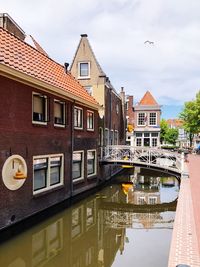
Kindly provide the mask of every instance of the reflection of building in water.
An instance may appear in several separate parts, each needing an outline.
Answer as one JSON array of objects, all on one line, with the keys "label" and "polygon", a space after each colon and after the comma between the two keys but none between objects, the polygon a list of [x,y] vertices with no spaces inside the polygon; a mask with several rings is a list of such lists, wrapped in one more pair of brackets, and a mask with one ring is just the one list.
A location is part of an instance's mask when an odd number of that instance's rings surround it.
[{"label": "reflection of building in water", "polygon": [[161,183],[162,187],[171,187],[175,186],[175,181],[174,177],[162,177],[161,179]]},{"label": "reflection of building in water", "polygon": [[133,186],[133,188],[129,188],[128,192],[127,193],[127,202],[139,205],[147,204],[151,204],[151,205],[160,203],[160,193],[159,189],[160,183],[160,178],[158,177],[150,177],[146,176],[138,175]]},{"label": "reflection of building in water", "polygon": [[[140,193],[149,197],[147,188],[138,188],[136,184],[128,189],[128,194],[124,194],[122,186],[117,185],[113,185],[107,187],[96,195],[85,200],[64,211],[38,226],[29,230],[29,234],[22,238],[17,238],[11,242],[12,247],[3,251],[0,247],[0,266],[7,267],[44,267],[57,266],[80,267],[108,267],[112,266],[114,260],[117,252],[123,253],[125,244],[128,240],[126,233],[126,228],[144,228],[148,229],[158,227],[171,227],[173,220],[174,213],[167,217],[164,212],[161,213],[148,211],[138,212],[126,209],[126,207],[134,206],[134,197],[127,199],[130,193],[134,194],[138,197]],[[158,193],[155,188],[151,188],[149,193],[154,194]],[[16,262],[23,262],[23,265],[16,265]],[[2,258],[1,255],[8,254]],[[127,202],[131,199],[132,202]]]}]

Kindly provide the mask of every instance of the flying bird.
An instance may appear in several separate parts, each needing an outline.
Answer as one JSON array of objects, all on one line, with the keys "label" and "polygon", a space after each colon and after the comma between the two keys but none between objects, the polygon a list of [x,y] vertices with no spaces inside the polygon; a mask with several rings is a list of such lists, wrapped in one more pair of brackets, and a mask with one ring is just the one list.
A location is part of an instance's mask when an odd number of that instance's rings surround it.
[{"label": "flying bird", "polygon": [[143,43],[146,44],[154,45],[153,44],[155,43],[152,41],[147,40]]}]

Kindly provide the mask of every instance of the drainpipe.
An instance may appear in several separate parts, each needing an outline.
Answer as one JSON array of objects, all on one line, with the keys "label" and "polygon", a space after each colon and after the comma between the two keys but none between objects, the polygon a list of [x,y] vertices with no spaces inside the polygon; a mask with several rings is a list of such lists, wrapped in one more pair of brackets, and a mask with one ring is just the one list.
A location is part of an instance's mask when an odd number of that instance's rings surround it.
[{"label": "drainpipe", "polygon": [[[181,155],[181,177],[183,175],[184,169],[184,152],[182,152]],[[180,267],[181,267],[181,266],[180,265]]]},{"label": "drainpipe", "polygon": [[71,122],[71,128],[72,126],[71,135],[71,172],[70,179],[71,177],[70,182],[70,195],[72,198],[73,186],[72,171],[73,158],[74,144],[74,112],[75,100],[74,100],[72,105]]}]

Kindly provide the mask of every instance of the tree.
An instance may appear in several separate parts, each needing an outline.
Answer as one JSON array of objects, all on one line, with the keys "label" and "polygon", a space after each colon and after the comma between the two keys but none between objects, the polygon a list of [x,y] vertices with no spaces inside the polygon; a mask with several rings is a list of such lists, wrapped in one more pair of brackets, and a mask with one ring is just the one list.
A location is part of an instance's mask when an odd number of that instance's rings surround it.
[{"label": "tree", "polygon": [[178,138],[178,129],[176,128],[169,129],[171,128],[169,128],[166,133],[165,136],[165,141],[170,144],[176,145],[176,142]]},{"label": "tree", "polygon": [[189,101],[184,104],[184,108],[182,112],[180,114],[180,118],[183,119],[183,126],[187,133],[188,131],[189,135],[190,141],[190,146],[192,146],[192,142],[194,135],[200,132],[200,90],[196,95],[196,99],[192,101]]},{"label": "tree", "polygon": [[162,144],[164,140],[165,142],[165,136],[169,128],[166,120],[164,119],[163,118],[160,122],[160,129],[161,127],[160,136],[160,140]]}]

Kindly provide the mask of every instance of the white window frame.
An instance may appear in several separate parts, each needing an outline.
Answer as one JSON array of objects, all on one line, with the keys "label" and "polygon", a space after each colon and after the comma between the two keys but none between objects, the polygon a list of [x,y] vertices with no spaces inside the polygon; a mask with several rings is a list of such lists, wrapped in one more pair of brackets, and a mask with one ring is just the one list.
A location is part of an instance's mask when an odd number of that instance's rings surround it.
[{"label": "white window frame", "polygon": [[[95,153],[94,164],[94,173],[88,175],[88,174],[87,172],[87,177],[91,177],[97,174],[97,153],[95,149],[91,149],[93,150],[87,150],[87,167],[88,165],[88,152],[95,152],[94,155]],[[87,169],[88,171],[88,166]]]},{"label": "white window frame", "polygon": [[[94,131],[94,112],[90,110],[87,110],[87,131]],[[89,127],[90,125],[89,126],[90,122],[88,122],[89,117],[88,114],[93,114],[92,119],[92,125],[93,123],[92,128]]]},{"label": "white window frame", "polygon": [[[157,147],[158,145],[158,138],[154,137],[152,138],[151,139],[152,145],[150,146],[154,147]],[[154,142],[156,141],[156,146]]]},{"label": "white window frame", "polygon": [[[136,140],[136,147],[141,147],[142,145],[143,138],[141,137],[137,137]],[[138,141],[141,141],[141,145],[138,145]]]},{"label": "white window frame", "polygon": [[[105,128],[104,132],[104,136],[105,146],[109,145],[110,144],[109,135],[109,129],[107,128]],[[107,145],[106,143],[107,140]],[[107,135],[107,136],[106,137],[106,135]]]},{"label": "white window frame", "polygon": [[[90,78],[90,62],[88,61],[82,61],[78,63],[78,79],[86,79]],[[88,75],[86,76],[81,76],[81,64],[88,64]]]},{"label": "white window frame", "polygon": [[[148,204],[154,205],[157,204],[157,197],[156,196],[150,196],[148,197]],[[152,204],[151,202],[153,202]],[[153,200],[153,201],[152,200]]]},{"label": "white window frame", "polygon": [[[77,151],[73,151],[72,158],[72,182],[74,183],[81,180],[84,180],[84,150],[81,150]],[[82,171],[81,176],[77,178],[73,178],[73,155],[77,153],[81,153],[82,155],[81,169]]]},{"label": "white window frame", "polygon": [[[47,97],[45,94],[36,92],[32,92],[32,123],[34,124],[47,125],[47,119],[48,115],[47,112],[48,114],[47,104],[48,106]],[[44,98],[45,102],[44,104],[45,106],[44,108],[45,112],[44,121],[40,121],[34,120],[34,96],[38,96],[39,97]]]},{"label": "white window frame", "polygon": [[[83,108],[82,108],[75,106],[74,109],[74,129],[77,129],[82,130],[83,128]],[[81,111],[81,127],[75,125],[75,110],[77,110]],[[77,121],[78,123],[78,118]]]},{"label": "white window frame", "polygon": [[66,103],[62,101],[55,99],[54,100],[54,104],[57,103],[61,104],[63,109],[62,111],[63,115],[63,123],[61,124],[55,122],[55,105],[54,108],[54,126],[64,128],[66,125]]},{"label": "white window frame", "polygon": [[[147,113],[145,112],[139,112],[137,115],[137,125],[140,126],[145,126],[146,124],[145,117],[146,119]],[[139,116],[140,114],[144,114],[144,124],[139,124]]]},{"label": "white window frame", "polygon": [[[38,194],[52,189],[60,186],[64,184],[64,154],[60,153],[62,154],[55,154],[43,155],[33,156],[33,195],[37,195]],[[34,190],[34,160],[35,160],[39,159],[47,159],[47,184],[45,188],[39,189],[35,191]],[[52,185],[50,185],[50,174],[51,162],[51,158],[55,158],[57,157],[61,157],[60,177],[60,182],[56,184]]]},{"label": "white window frame", "polygon": [[[149,115],[149,126],[157,126],[157,112],[150,112]],[[151,118],[151,114],[156,114],[155,119],[155,124],[151,124],[150,122]]]},{"label": "white window frame", "polygon": [[114,145],[114,130],[112,129],[110,130],[109,139],[109,143],[110,145]]},{"label": "white window frame", "polygon": [[118,130],[115,130],[114,135],[114,145],[118,145],[119,141],[119,134]]}]

